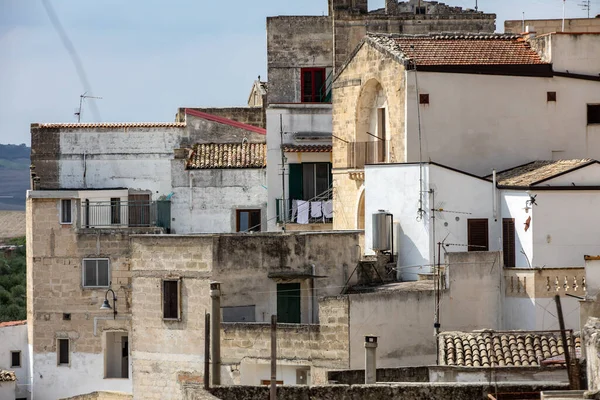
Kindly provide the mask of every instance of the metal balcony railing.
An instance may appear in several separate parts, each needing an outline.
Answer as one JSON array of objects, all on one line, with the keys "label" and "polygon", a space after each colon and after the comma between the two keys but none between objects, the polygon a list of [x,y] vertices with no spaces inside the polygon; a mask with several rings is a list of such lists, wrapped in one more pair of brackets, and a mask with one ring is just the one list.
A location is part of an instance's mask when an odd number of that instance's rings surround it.
[{"label": "metal balcony railing", "polygon": [[284,222],[289,223],[310,224],[319,223],[333,223],[332,202],[332,188],[325,192],[309,200],[289,199],[285,199],[285,204],[281,198],[276,199],[276,204],[277,222],[280,223]]},{"label": "metal balcony railing", "polygon": [[347,163],[346,168],[363,169],[366,164],[374,164],[387,162],[387,156],[389,148],[389,141],[379,140],[373,140],[375,141],[361,142],[349,142],[345,144],[347,151]]},{"label": "metal balcony railing", "polygon": [[85,228],[114,228],[137,227],[162,227],[169,232],[171,219],[170,212],[170,201],[122,201],[118,200],[106,201],[91,201],[86,199],[81,201],[81,212],[80,227]]}]

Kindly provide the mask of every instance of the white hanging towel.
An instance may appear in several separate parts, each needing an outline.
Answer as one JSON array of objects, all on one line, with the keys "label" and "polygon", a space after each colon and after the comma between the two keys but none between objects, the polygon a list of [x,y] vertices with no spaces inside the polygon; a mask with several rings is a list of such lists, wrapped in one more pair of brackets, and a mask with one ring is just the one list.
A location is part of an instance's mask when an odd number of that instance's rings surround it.
[{"label": "white hanging towel", "polygon": [[309,222],[309,202],[307,201],[298,200],[297,207],[298,205],[298,211],[297,209],[298,214],[296,222],[300,224],[308,224]]},{"label": "white hanging towel", "polygon": [[292,200],[292,206],[291,215],[291,219],[288,221],[294,222],[298,211],[298,200]]},{"label": "white hanging towel", "polygon": [[322,208],[324,217],[328,219],[334,218],[333,217],[333,204],[332,200],[327,200],[329,201],[323,202]]},{"label": "white hanging towel", "polygon": [[322,202],[320,201],[314,201],[310,203],[311,210],[310,214],[311,218],[321,218],[323,214],[322,211]]}]

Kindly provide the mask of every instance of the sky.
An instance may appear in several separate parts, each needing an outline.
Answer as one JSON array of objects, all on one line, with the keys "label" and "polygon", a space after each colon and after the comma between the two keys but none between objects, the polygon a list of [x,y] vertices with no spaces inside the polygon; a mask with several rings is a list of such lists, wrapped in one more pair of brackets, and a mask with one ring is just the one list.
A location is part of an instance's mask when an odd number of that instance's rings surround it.
[{"label": "sky", "polygon": [[[80,95],[89,90],[88,95],[99,96],[103,99],[84,101],[81,122],[101,122],[173,121],[178,107],[245,106],[253,81],[260,75],[263,81],[266,77],[266,17],[280,15],[327,15],[327,0],[238,0],[218,1],[196,0],[0,0],[0,143],[30,144],[29,129],[31,122],[77,122],[75,112],[79,104]],[[497,31],[502,32],[504,20],[527,18],[561,18],[562,0],[478,0],[480,10],[497,14]],[[76,51],[88,83],[83,83],[73,61],[44,8],[43,1],[49,2]],[[585,0],[566,0],[566,17],[587,17],[578,4]],[[443,0],[449,5],[473,8],[476,0]],[[369,0],[369,9],[382,8],[385,0]],[[591,0],[593,16],[600,13],[600,0]]]}]

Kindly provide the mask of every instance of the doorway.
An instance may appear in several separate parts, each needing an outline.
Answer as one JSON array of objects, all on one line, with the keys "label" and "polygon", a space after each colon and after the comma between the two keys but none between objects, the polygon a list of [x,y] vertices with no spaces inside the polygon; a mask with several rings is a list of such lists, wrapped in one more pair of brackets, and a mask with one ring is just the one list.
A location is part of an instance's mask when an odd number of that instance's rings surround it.
[{"label": "doorway", "polygon": [[281,323],[301,323],[301,296],[300,283],[281,283],[277,285],[277,321]]}]

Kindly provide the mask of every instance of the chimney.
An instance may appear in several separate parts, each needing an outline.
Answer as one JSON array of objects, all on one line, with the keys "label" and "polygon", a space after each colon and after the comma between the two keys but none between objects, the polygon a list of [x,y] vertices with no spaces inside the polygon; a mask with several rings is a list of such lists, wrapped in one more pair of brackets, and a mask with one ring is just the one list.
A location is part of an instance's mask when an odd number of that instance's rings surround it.
[{"label": "chimney", "polygon": [[398,8],[398,1],[396,0],[386,0],[385,3],[385,13],[390,15],[394,15],[397,14]]},{"label": "chimney", "polygon": [[532,39],[536,37],[536,32],[534,26],[528,25],[525,29],[525,34],[527,35],[527,39]]},{"label": "chimney", "polygon": [[365,384],[376,384],[376,349],[378,345],[376,336],[365,336],[365,344],[364,342],[365,350]]}]

